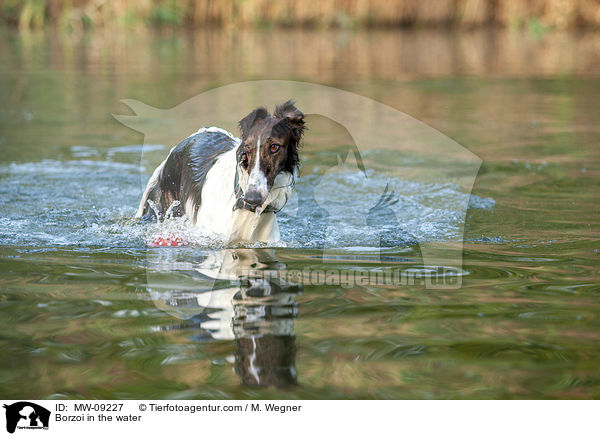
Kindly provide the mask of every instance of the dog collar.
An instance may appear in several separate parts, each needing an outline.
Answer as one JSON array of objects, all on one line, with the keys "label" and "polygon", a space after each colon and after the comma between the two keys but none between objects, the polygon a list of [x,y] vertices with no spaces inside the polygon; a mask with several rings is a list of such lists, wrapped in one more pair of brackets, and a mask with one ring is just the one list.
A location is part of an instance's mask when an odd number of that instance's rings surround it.
[{"label": "dog collar", "polygon": [[[236,199],[233,208],[234,211],[238,209],[242,209],[247,210],[251,212],[256,212],[257,206],[249,203],[244,200],[243,196],[243,192],[239,184],[238,176],[238,172],[237,167],[235,172],[234,187],[234,191]],[[279,210],[275,208],[268,204],[262,213],[277,213]]]}]

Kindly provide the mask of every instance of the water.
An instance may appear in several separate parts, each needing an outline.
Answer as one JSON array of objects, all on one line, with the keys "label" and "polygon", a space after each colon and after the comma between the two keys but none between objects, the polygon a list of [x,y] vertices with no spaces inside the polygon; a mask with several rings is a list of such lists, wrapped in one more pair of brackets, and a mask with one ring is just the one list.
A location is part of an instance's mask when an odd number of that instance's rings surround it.
[{"label": "water", "polygon": [[[279,31],[123,35],[93,34],[79,40],[55,34],[18,36],[4,31],[0,39],[0,212],[0,342],[4,358],[0,362],[0,397],[22,398],[598,398],[600,288],[598,278],[600,149],[597,35],[550,35],[540,40],[513,33],[448,34],[442,31],[328,32]],[[167,109],[209,88],[244,80],[274,78],[314,81],[372,97],[431,125],[484,160],[471,194],[459,181],[413,180],[408,174],[424,163],[411,156],[378,149],[363,150],[364,172],[351,159],[336,167],[339,158],[346,159],[348,132],[318,117],[310,119],[296,195],[279,217],[284,242],[273,246],[231,247],[180,220],[144,225],[133,220],[145,181],[173,144],[144,144],[142,136],[116,122],[110,115],[128,111],[118,100],[131,97]],[[298,287],[293,280],[239,276],[240,272],[283,271],[308,275],[324,266],[337,272],[423,271],[422,244],[452,244],[464,238],[460,289],[429,289],[420,282],[402,285],[308,282]],[[188,244],[180,248],[151,247],[156,237],[182,236]]]}]

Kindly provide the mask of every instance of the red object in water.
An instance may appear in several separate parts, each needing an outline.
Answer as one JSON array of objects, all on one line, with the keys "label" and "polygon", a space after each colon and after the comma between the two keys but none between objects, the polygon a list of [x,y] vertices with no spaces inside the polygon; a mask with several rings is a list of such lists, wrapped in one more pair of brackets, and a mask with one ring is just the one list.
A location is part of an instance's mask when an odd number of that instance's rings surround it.
[{"label": "red object in water", "polygon": [[155,247],[175,247],[187,245],[187,243],[183,239],[172,234],[171,234],[166,237],[158,237],[153,241],[151,245]]}]

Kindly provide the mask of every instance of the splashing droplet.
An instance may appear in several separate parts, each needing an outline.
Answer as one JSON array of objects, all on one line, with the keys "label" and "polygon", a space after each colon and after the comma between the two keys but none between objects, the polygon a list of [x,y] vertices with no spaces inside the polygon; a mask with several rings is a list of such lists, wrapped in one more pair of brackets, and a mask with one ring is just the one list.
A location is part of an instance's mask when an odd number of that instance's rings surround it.
[{"label": "splashing droplet", "polygon": [[173,212],[174,208],[180,206],[180,201],[176,200],[174,201],[173,201],[167,210],[165,214],[165,218],[168,219],[173,217]]}]

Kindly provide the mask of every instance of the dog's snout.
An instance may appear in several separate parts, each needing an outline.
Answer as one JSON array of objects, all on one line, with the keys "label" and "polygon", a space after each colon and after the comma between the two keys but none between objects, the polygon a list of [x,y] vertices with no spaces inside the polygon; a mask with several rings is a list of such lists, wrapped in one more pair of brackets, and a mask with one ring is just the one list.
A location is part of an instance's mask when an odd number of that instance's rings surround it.
[{"label": "dog's snout", "polygon": [[244,197],[244,201],[252,205],[256,206],[260,206],[263,202],[263,198],[261,194],[257,191],[253,190],[249,190],[245,195]]}]

